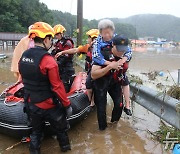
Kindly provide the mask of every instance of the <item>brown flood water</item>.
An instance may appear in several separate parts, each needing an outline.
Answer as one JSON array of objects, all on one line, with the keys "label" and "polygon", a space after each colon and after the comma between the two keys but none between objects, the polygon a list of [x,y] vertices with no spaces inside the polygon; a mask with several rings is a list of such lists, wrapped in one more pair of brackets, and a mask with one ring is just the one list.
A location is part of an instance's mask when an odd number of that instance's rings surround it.
[{"label": "brown flood water", "polygon": [[167,48],[157,47],[155,48],[150,47],[146,48],[137,48],[137,51],[139,50],[140,51],[142,50],[143,52],[133,52],[133,57],[130,63],[130,69],[133,69],[147,71],[151,71],[156,70],[161,71],[161,70],[165,71],[169,70],[170,71],[180,69],[180,47],[178,48]]},{"label": "brown flood water", "polygon": [[[162,145],[152,140],[150,134],[148,134],[147,130],[152,131],[152,132],[158,130],[160,119],[136,103],[132,103],[133,111],[133,116],[129,118],[123,113],[122,117],[119,123],[115,125],[109,125],[105,131],[99,131],[97,125],[96,111],[95,111],[88,115],[87,119],[86,119],[79,123],[69,131],[69,137],[71,141],[72,149],[68,154],[130,154],[146,154],[150,153],[157,154],[165,154],[164,150]],[[5,151],[6,148],[20,141],[19,140],[2,134],[0,134],[0,153],[11,154],[24,154],[28,153],[28,144],[21,144],[8,151]],[[9,57],[4,64],[0,61],[0,93],[7,87],[12,84],[15,80],[10,70],[10,63],[11,59]],[[51,153],[56,154],[60,153],[60,149],[56,140],[51,137],[46,137],[42,143],[41,150],[42,154],[47,154]],[[135,57],[132,61],[132,63],[137,64],[137,69],[139,69],[139,59],[141,59],[141,54],[138,56],[139,53],[135,53]],[[107,109],[108,120],[109,122],[112,109],[111,98],[108,102]],[[81,71],[82,69],[76,66],[76,71]]]}]

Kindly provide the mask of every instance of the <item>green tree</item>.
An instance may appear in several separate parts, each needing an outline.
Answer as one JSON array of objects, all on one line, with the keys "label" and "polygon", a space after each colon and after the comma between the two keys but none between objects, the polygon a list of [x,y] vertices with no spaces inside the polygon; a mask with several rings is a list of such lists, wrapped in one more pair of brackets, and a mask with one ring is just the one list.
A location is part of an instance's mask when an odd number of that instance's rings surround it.
[{"label": "green tree", "polygon": [[74,29],[76,29],[77,22],[76,21],[76,16],[74,15],[69,14],[71,13],[64,13],[60,11],[54,10],[52,10],[52,14],[54,18],[53,26],[57,24],[59,24],[63,25],[66,29],[66,35],[71,36],[72,38],[73,34]]},{"label": "green tree", "polygon": [[47,23],[52,24],[54,20],[51,12],[47,7],[45,4],[39,2],[39,0],[0,0],[0,21],[1,19],[0,26],[0,31],[5,32],[27,32],[28,27],[35,22],[40,21],[49,22]]},{"label": "green tree", "polygon": [[118,34],[122,34],[129,38],[133,39],[137,39],[138,38],[136,34],[136,28],[129,24],[127,24],[115,23],[115,32]]}]

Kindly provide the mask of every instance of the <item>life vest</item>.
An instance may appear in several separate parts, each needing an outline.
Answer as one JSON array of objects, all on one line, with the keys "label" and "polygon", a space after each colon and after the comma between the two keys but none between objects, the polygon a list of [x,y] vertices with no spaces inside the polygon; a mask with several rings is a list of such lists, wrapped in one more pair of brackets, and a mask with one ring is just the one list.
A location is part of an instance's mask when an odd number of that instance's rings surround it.
[{"label": "life vest", "polygon": [[[72,45],[72,48],[74,48],[74,43],[72,39],[68,37],[63,37],[62,39],[57,41],[54,46],[55,46],[55,49],[56,53],[66,50],[64,49],[65,47],[66,44],[67,46],[67,42],[70,41]],[[72,54],[68,55],[70,56],[74,55]]]},{"label": "life vest", "polygon": [[44,48],[40,47],[34,47],[36,48],[31,48],[25,51],[22,56],[19,63],[19,70],[21,74],[24,87],[25,96],[29,99],[31,103],[39,103],[49,98],[51,98],[54,96],[52,91],[51,90],[51,86],[47,75],[42,74],[39,66],[42,59],[45,55],[50,55]]},{"label": "life vest", "polygon": [[[120,70],[117,71],[116,69],[113,73],[113,78],[117,81],[121,81],[124,77],[125,73],[127,70],[129,66],[129,63],[125,62]],[[115,56],[115,60],[117,61],[122,58],[116,57]]]},{"label": "life vest", "polygon": [[[57,58],[58,63],[59,67],[59,68],[63,69],[61,68],[72,67],[73,67],[73,54],[66,54],[64,55],[63,55]],[[66,46],[68,41],[70,41],[72,45],[72,49],[74,47],[74,43],[72,39],[68,37],[63,37],[62,39],[57,41],[55,45],[55,49],[52,54],[55,55],[59,52],[63,51],[65,50],[65,46]]]},{"label": "life vest", "polygon": [[[117,57],[115,57],[112,53],[112,47],[114,46],[110,45],[108,45],[102,48],[101,49],[101,53],[104,57],[105,60],[110,61],[117,61],[121,58]],[[118,81],[122,79],[123,78],[123,74],[127,71],[128,67],[128,63],[125,62],[122,67],[123,68],[118,71],[114,70],[109,71],[106,75],[106,76],[109,75],[113,75],[113,78]],[[107,66],[102,66],[105,67]]]},{"label": "life vest", "polygon": [[[112,53],[112,47],[114,46],[110,45],[106,45],[108,46],[101,47],[101,53],[103,56],[105,60],[110,61],[114,61],[115,59],[115,58]],[[112,74],[113,70],[109,71],[108,74],[107,72],[105,76],[113,75]],[[107,66],[103,65],[102,68]]]},{"label": "life vest", "polygon": [[112,61],[114,58],[113,53],[112,55],[112,51],[111,51],[113,46],[112,45],[108,45],[106,46],[101,48],[101,53],[104,57],[104,59],[108,61]]},{"label": "life vest", "polygon": [[86,60],[85,65],[85,70],[88,71],[92,68],[92,51],[93,47],[91,45],[88,49],[88,51],[86,55],[85,62]]},{"label": "life vest", "polygon": [[[124,74],[127,70],[129,66],[129,63],[125,62],[122,67],[119,71],[115,70],[110,70],[106,75],[106,76],[111,75],[113,75],[113,78],[117,81],[119,81],[123,79],[124,75]],[[111,59],[111,61],[117,61],[121,58],[117,57],[113,57],[115,58]],[[105,67],[107,66],[103,66],[101,67]]]}]

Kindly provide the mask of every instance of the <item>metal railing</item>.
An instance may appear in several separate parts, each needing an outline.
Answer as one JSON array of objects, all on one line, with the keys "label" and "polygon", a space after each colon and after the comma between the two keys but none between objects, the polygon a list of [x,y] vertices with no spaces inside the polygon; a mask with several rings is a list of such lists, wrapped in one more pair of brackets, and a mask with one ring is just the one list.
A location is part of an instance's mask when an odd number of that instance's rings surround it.
[{"label": "metal railing", "polygon": [[[168,123],[177,128],[180,129],[180,101],[171,97],[166,94],[161,93],[142,85],[140,85],[133,83],[134,84],[130,84],[131,98],[131,99],[139,104],[159,117]],[[84,67],[84,63],[81,61],[76,61],[76,64],[83,68]]]},{"label": "metal railing", "polygon": [[171,97],[166,94],[161,93],[149,88],[142,85],[132,84],[130,84],[131,94],[131,99],[139,104],[159,117],[168,123],[177,128],[180,129],[180,101]]}]

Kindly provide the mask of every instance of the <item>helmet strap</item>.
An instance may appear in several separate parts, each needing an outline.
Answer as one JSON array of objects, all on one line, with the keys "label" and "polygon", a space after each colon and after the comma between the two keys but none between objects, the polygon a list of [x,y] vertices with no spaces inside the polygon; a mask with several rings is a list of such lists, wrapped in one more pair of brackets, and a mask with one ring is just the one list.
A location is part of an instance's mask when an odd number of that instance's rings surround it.
[{"label": "helmet strap", "polygon": [[43,43],[44,48],[48,51],[53,45],[53,42],[51,42],[51,45],[48,49],[46,46],[44,42]]}]

